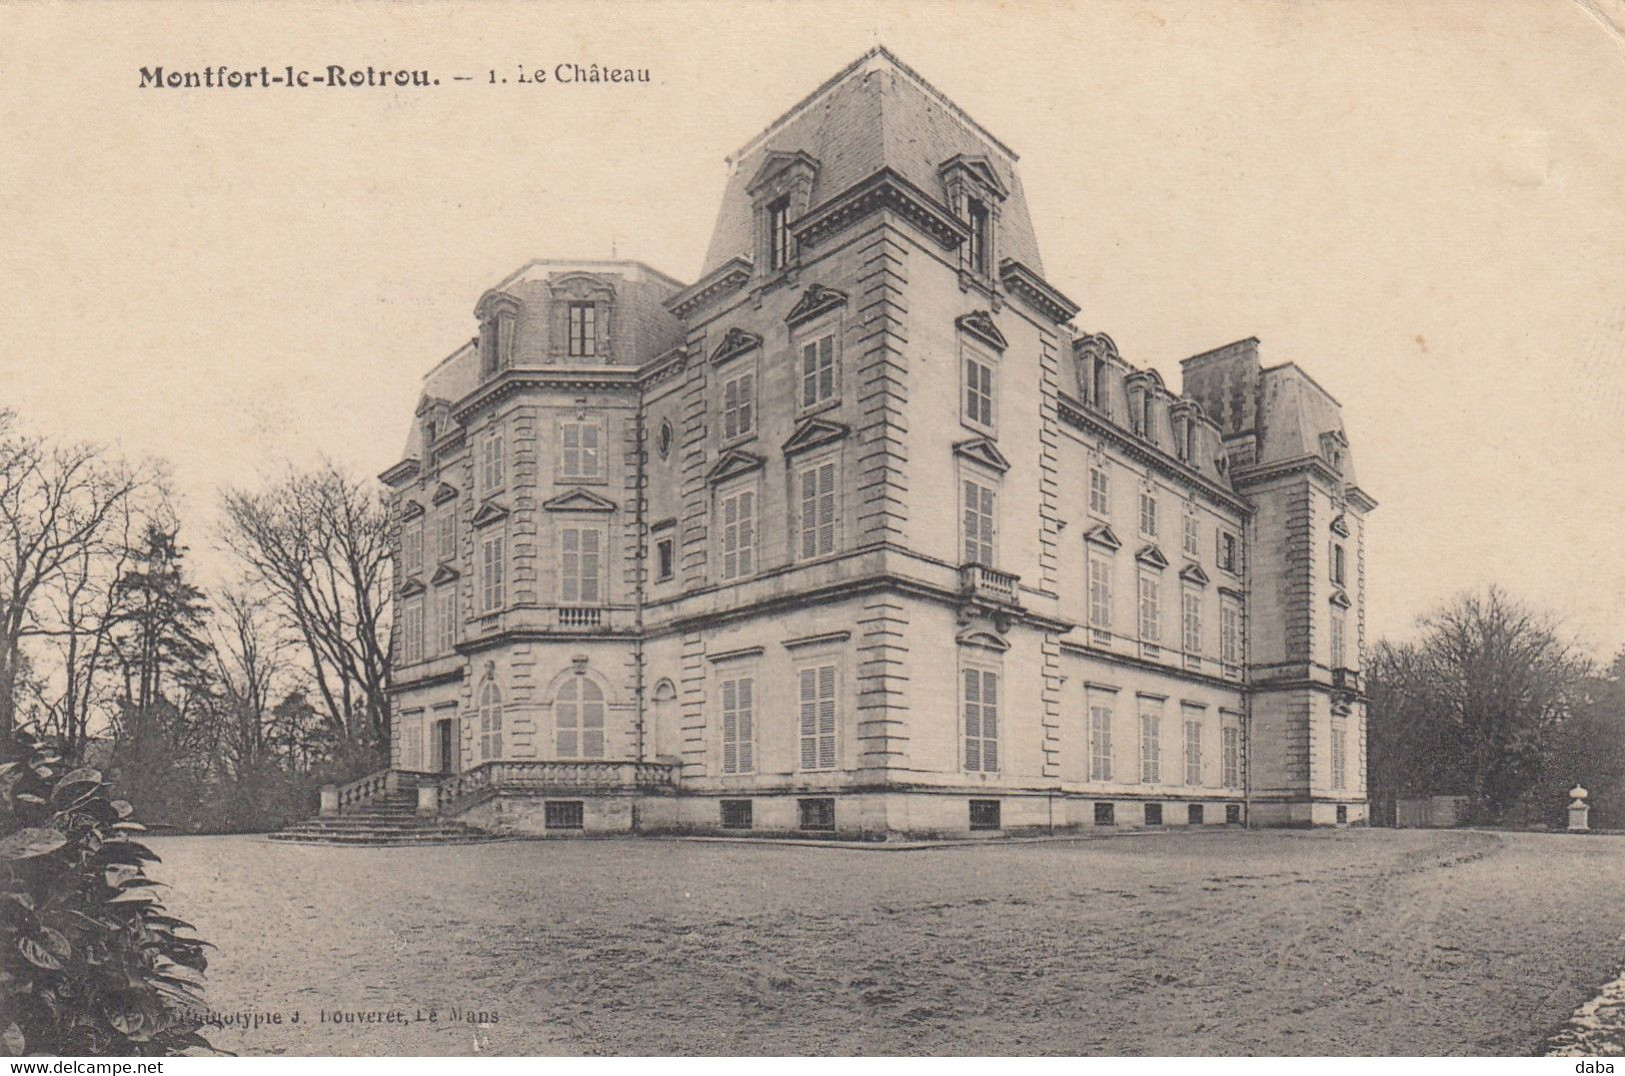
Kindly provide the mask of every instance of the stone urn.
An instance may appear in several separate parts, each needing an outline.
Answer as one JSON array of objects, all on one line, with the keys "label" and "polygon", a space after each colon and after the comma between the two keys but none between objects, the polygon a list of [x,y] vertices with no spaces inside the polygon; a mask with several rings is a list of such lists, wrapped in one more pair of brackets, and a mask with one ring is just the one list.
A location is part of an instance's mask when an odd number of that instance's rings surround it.
[{"label": "stone urn", "polygon": [[1589,792],[1583,787],[1577,785],[1569,791],[1570,803],[1568,808],[1569,820],[1567,829],[1571,832],[1589,832],[1588,818],[1589,814],[1589,805],[1585,802]]}]

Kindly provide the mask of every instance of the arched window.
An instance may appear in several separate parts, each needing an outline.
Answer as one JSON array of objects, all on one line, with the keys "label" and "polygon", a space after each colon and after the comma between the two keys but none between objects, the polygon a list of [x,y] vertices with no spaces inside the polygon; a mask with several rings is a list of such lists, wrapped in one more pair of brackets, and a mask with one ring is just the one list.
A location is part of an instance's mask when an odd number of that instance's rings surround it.
[{"label": "arched window", "polygon": [[482,762],[500,758],[502,754],[502,695],[494,681],[488,680],[481,689],[478,705],[480,738],[480,756]]},{"label": "arched window", "polygon": [[603,758],[605,754],[605,725],[606,705],[602,689],[587,676],[573,676],[560,688],[555,700],[556,752],[558,758]]}]

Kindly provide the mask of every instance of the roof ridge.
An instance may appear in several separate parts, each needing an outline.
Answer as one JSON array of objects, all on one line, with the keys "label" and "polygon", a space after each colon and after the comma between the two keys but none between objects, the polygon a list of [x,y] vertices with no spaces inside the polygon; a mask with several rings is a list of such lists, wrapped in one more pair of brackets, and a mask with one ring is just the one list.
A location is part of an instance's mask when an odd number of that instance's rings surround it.
[{"label": "roof ridge", "polygon": [[883,60],[913,83],[924,93],[992,147],[1007,157],[1013,166],[1019,159],[1019,155],[984,127],[945,94],[883,45],[876,45],[866,51],[793,105],[726,159],[730,168],[752,153],[774,134],[781,130],[823,96],[855,74],[865,69],[876,59]]}]

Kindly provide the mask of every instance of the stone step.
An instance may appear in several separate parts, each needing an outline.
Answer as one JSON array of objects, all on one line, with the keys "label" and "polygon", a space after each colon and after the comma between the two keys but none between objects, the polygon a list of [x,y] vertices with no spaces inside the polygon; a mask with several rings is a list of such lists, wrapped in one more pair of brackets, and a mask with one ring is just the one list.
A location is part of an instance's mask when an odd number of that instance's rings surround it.
[{"label": "stone step", "polygon": [[269,839],[281,843],[294,843],[314,845],[370,846],[377,847],[425,845],[453,845],[485,843],[507,839],[500,836],[480,833],[387,835],[353,834],[300,834],[285,832],[269,834]]}]

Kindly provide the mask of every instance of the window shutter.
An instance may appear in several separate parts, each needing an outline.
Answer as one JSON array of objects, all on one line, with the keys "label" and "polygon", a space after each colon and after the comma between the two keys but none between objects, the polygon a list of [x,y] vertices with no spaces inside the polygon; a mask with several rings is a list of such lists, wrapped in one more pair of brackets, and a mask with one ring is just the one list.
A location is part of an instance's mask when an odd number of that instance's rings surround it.
[{"label": "window shutter", "polygon": [[819,671],[819,768],[833,768],[836,763],[835,741],[836,733],[835,690],[835,666],[822,666]]},{"label": "window shutter", "polygon": [[817,675],[815,670],[807,669],[800,673],[801,767],[804,771],[817,768]]},{"label": "window shutter", "polygon": [[998,751],[997,747],[998,727],[997,674],[989,671],[983,672],[982,708],[982,769],[987,772],[996,772],[998,768]]},{"label": "window shutter", "polygon": [[722,738],[723,742],[723,773],[738,773],[738,758],[737,754],[738,736],[737,713],[737,694],[735,681],[730,680],[722,682],[721,689],[723,720]]}]

